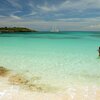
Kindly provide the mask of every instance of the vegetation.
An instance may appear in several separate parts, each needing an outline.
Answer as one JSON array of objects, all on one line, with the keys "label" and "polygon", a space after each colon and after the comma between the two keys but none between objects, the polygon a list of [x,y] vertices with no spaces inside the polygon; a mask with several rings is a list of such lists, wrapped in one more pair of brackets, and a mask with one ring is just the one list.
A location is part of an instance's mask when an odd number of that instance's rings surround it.
[{"label": "vegetation", "polygon": [[8,27],[10,28],[6,27],[1,27],[0,30],[1,34],[2,33],[8,32],[6,33],[11,32],[36,32],[36,30],[32,30],[27,28],[21,27]]}]

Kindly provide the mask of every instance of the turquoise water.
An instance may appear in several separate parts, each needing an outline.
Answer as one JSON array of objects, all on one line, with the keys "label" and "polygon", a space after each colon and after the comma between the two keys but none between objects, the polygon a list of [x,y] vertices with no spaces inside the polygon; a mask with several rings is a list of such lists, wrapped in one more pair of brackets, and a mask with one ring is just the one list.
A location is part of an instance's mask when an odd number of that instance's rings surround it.
[{"label": "turquoise water", "polygon": [[42,80],[40,81],[50,84],[54,85],[66,86],[66,84],[100,84],[100,60],[98,57],[98,48],[100,45],[100,32],[60,32],[56,33],[44,32],[37,32],[35,33],[24,33],[4,34],[0,34],[0,66],[4,66],[17,72],[25,73],[30,76],[34,75],[39,76],[41,76]]}]

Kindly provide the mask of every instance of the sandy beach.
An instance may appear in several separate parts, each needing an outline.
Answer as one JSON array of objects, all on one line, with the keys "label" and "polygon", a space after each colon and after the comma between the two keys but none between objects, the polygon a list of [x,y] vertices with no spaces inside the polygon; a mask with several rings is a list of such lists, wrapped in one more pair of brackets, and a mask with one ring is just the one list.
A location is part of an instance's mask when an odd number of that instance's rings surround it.
[{"label": "sandy beach", "polygon": [[0,77],[0,100],[100,100],[100,87],[94,86],[67,86],[65,90],[61,91],[52,92],[48,91],[50,92],[37,91],[33,91],[25,89],[23,89],[18,85],[13,85],[9,84],[8,80],[6,79],[8,78]]},{"label": "sandy beach", "polygon": [[70,90],[70,93],[68,93],[68,91],[64,93],[63,92],[61,93],[48,93],[32,92],[28,91],[19,89],[18,87],[14,86],[4,86],[4,84],[2,84],[2,88],[0,85],[0,100],[57,100],[55,99],[60,100],[100,100],[100,89],[99,89],[95,92],[91,91],[93,92],[90,91],[91,89],[87,92],[88,91],[76,90],[74,92],[74,89]]},{"label": "sandy beach", "polygon": [[[47,86],[46,88],[42,88],[46,86],[32,85],[34,84],[32,83],[27,83],[26,85],[25,81],[26,79],[20,75],[17,74],[17,75],[13,73],[8,71],[6,68],[2,67],[0,67],[0,100],[56,100],[54,99],[61,100],[66,100],[64,95],[60,93],[53,92],[53,91],[51,92],[50,88],[48,91]],[[40,90],[39,87],[42,89],[44,90]],[[48,92],[45,91],[47,90]],[[31,84],[31,88],[30,86]]]}]

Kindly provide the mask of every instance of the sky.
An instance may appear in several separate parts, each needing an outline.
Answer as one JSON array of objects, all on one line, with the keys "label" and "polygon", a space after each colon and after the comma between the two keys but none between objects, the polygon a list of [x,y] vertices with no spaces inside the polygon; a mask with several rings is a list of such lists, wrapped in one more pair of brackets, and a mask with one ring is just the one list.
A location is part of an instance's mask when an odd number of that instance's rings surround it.
[{"label": "sky", "polygon": [[58,30],[65,31],[100,31],[100,0],[0,0],[0,27],[6,27],[4,26],[11,27],[18,27],[18,26],[22,27],[26,27],[34,29],[41,31],[49,31],[53,28],[51,27],[56,27],[60,29]]}]

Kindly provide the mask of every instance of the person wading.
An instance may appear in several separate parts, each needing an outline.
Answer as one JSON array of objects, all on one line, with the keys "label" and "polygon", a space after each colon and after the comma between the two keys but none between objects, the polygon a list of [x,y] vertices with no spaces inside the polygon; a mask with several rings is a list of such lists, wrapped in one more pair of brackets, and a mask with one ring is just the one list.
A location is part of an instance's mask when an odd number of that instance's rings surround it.
[{"label": "person wading", "polygon": [[100,46],[98,50],[99,56],[100,58]]}]

